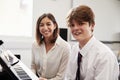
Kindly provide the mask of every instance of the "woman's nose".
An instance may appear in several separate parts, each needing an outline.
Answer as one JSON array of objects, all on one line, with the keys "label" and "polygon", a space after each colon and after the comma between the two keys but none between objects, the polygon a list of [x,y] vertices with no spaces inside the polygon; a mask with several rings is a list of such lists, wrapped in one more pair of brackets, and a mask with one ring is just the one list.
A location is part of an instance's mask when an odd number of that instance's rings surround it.
[{"label": "woman's nose", "polygon": [[44,29],[48,29],[48,26],[46,25],[44,25]]}]

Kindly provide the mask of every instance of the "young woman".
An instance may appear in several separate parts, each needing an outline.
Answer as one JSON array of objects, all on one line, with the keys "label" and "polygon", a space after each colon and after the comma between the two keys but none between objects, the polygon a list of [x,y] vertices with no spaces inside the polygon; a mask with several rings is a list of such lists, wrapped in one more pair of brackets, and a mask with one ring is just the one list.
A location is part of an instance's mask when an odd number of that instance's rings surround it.
[{"label": "young woman", "polygon": [[32,50],[32,62],[31,67],[34,72],[41,78],[38,79],[43,80],[63,80],[65,73],[66,67],[68,62],[70,51],[70,45],[64,40],[59,36],[58,25],[54,17],[51,13],[46,13],[42,15],[38,18],[38,19],[36,27],[36,42],[33,43]]}]

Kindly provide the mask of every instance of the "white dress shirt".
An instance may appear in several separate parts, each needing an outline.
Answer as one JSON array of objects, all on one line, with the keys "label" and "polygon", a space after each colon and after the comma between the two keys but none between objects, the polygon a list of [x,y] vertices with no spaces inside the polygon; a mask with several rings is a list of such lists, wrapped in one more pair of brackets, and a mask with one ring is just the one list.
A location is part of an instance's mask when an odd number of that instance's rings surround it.
[{"label": "white dress shirt", "polygon": [[78,52],[80,52],[82,56],[82,60],[80,68],[81,76],[81,80],[118,80],[119,70],[119,68],[116,56],[114,54],[108,47],[99,41],[95,39],[94,35],[82,49],[79,48],[79,44],[77,44],[72,47],[72,51],[70,56],[70,60],[67,68],[66,79],[67,80],[75,80],[77,68],[77,60]]},{"label": "white dress shirt", "polygon": [[32,50],[32,62],[31,66],[32,70],[40,76],[48,79],[49,80],[63,80],[63,79],[65,76],[65,72],[67,65],[68,61],[71,48],[70,45],[59,36],[56,41],[54,46],[53,46],[48,52],[47,54],[46,52],[45,44],[44,43],[39,46],[38,47],[37,43],[33,43]]}]

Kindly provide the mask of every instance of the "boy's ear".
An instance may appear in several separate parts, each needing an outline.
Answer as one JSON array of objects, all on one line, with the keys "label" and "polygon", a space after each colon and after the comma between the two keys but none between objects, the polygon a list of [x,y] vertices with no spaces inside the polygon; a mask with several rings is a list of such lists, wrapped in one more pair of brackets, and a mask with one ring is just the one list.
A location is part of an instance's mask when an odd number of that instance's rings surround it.
[{"label": "boy's ear", "polygon": [[91,24],[91,29],[93,33],[94,29],[95,24]]}]

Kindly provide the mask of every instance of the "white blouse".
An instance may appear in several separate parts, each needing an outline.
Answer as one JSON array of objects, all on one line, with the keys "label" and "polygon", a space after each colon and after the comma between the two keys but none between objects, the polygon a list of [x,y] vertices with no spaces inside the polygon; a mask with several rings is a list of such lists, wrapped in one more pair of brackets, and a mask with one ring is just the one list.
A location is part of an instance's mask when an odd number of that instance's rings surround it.
[{"label": "white blouse", "polygon": [[59,36],[56,41],[54,46],[47,52],[49,53],[46,53],[45,45],[44,43],[39,46],[38,47],[37,43],[33,43],[32,50],[32,62],[31,66],[32,70],[36,73],[41,77],[47,78],[49,80],[63,80],[64,76],[65,76],[65,72],[69,57],[70,51],[70,47],[71,49],[70,45]]},{"label": "white blouse", "polygon": [[82,59],[80,68],[81,76],[81,80],[118,80],[119,70],[119,68],[116,56],[114,54],[109,48],[97,40],[93,37],[92,37],[86,45],[81,49],[79,48],[79,44],[74,45],[72,48],[71,54],[70,56],[70,60],[68,64],[66,75],[66,80],[75,80],[77,68],[77,60],[78,52],[80,52],[82,56]]}]

